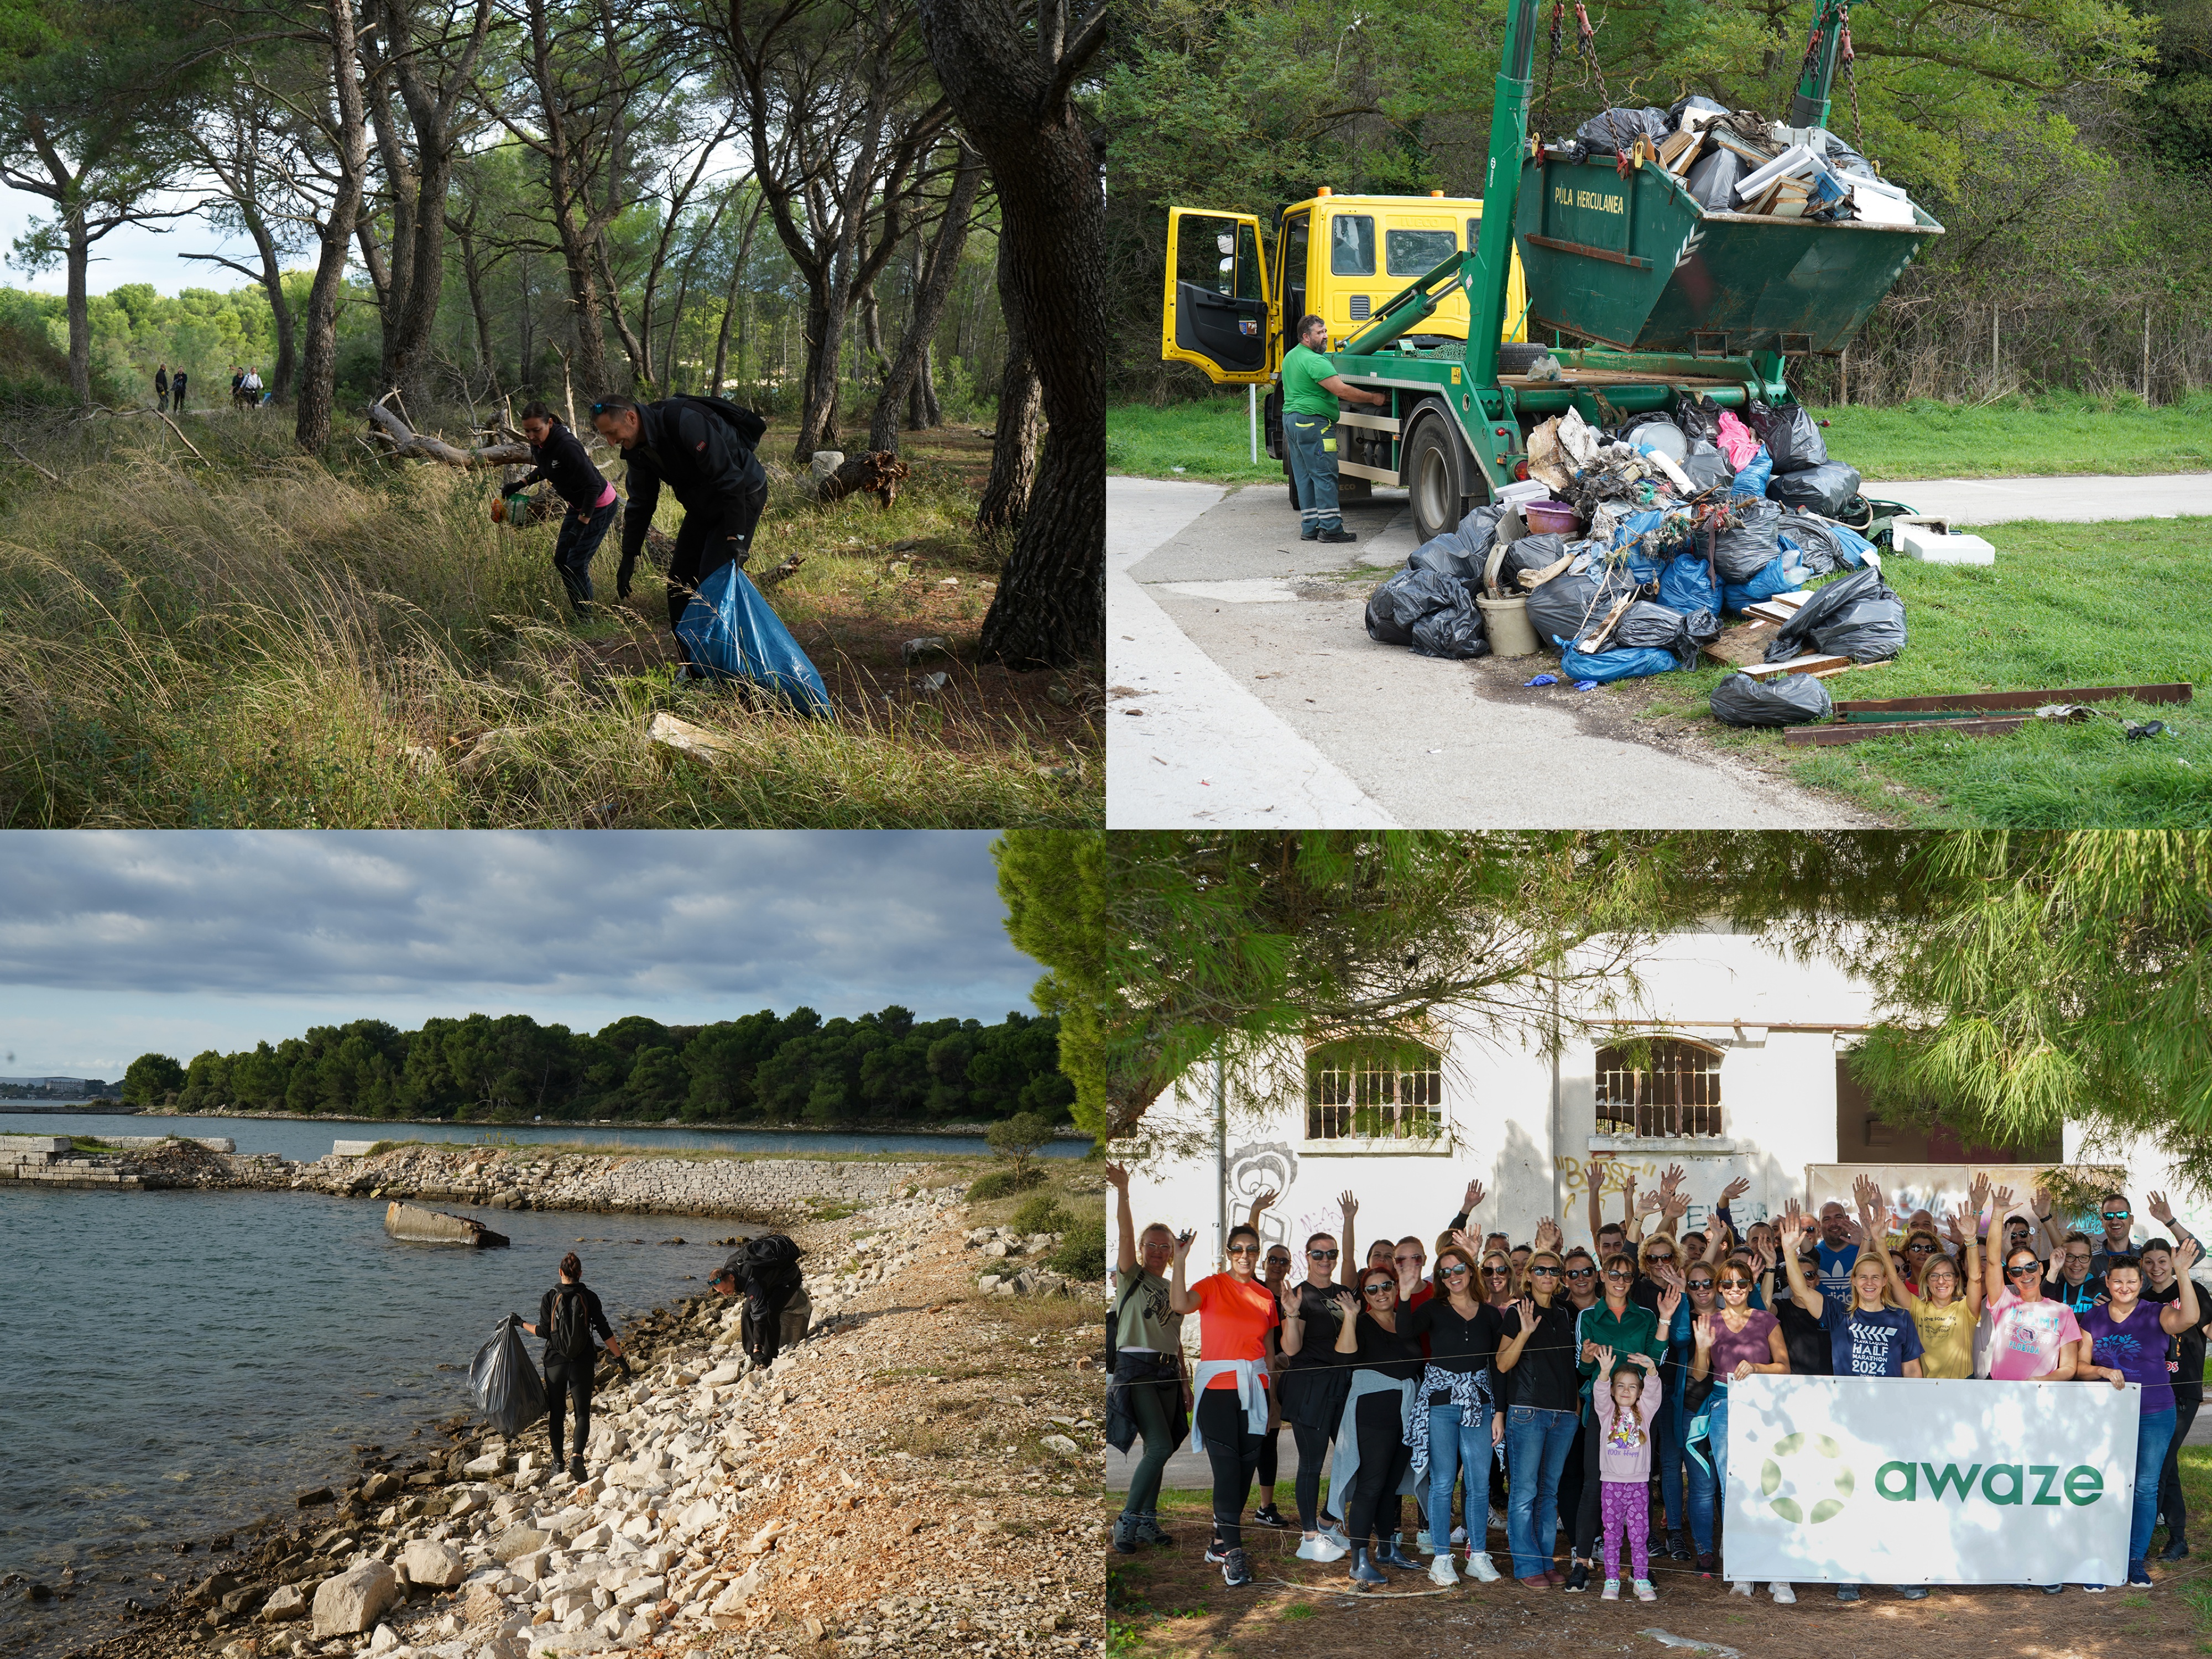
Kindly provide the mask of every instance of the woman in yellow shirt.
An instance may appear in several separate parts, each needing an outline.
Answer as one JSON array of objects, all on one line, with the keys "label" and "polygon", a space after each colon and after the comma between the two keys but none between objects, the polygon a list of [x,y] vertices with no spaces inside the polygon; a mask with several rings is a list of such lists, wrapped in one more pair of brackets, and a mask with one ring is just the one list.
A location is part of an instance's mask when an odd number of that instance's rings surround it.
[{"label": "woman in yellow shirt", "polygon": [[[1954,1241],[1960,1245],[1966,1272],[1962,1283],[1960,1264],[1942,1253],[1929,1255],[1918,1269],[1920,1291],[1917,1295],[1908,1285],[1888,1251],[1878,1249],[1871,1253],[1883,1267],[1894,1297],[1913,1320],[1922,1344],[1921,1376],[1934,1378],[1966,1378],[1973,1376],[1972,1342],[1984,1299],[1978,1256],[1954,1215],[1948,1224]],[[1878,1191],[1872,1195],[1872,1214],[1881,1214]],[[1862,1192],[1863,1207],[1869,1196]]]}]

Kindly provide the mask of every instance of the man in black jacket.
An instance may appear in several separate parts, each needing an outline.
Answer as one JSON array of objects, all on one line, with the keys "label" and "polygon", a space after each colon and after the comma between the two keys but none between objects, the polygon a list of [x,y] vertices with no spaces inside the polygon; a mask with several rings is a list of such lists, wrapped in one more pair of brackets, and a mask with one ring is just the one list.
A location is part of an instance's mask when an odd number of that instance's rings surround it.
[{"label": "man in black jacket", "polygon": [[185,412],[188,376],[185,369],[180,368],[171,377],[171,405],[173,412],[179,413]]},{"label": "man in black jacket", "polygon": [[[589,572],[590,562],[615,520],[617,493],[593,464],[579,438],[559,421],[550,405],[535,400],[523,409],[520,423],[532,447],[537,466],[509,492],[516,494],[548,481],[569,506],[556,539],[553,562],[575,610],[580,616],[594,596]],[[495,518],[502,517],[501,504],[495,504]]]},{"label": "man in black jacket", "polygon": [[609,397],[591,405],[594,428],[624,452],[629,465],[623,556],[618,574],[618,592],[625,597],[665,481],[685,509],[668,571],[668,615],[672,630],[694,593],[715,570],[733,561],[742,568],[750,556],[750,542],[765,503],[766,476],[751,446],[760,435],[757,426],[747,439],[709,402],[684,396],[642,404],[623,397]]}]

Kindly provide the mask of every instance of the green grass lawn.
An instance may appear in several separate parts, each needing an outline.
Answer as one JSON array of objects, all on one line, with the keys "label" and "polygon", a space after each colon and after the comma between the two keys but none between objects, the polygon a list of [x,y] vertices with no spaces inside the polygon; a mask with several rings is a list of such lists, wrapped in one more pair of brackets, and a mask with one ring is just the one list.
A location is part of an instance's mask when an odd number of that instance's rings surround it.
[{"label": "green grass lawn", "polygon": [[[1832,455],[1857,468],[1869,483],[1908,478],[2101,473],[2137,474],[2212,469],[2212,394],[2198,394],[2182,403],[2149,409],[2133,398],[2099,399],[2059,392],[1978,406],[1918,400],[1899,406],[1815,409],[1830,424],[1823,434]],[[1227,483],[1273,482],[1282,477],[1281,465],[1262,454],[1257,465],[1250,462],[1245,398],[1227,395],[1171,405],[1123,404],[1109,411],[1108,471],[1140,476]]]},{"label": "green grass lawn", "polygon": [[[2202,686],[2212,674],[2212,641],[2203,620],[2212,614],[2212,562],[2203,557],[2207,531],[2184,520],[2092,524],[2017,523],[1990,527],[1998,559],[1993,568],[1928,566],[1894,557],[1885,562],[1886,576],[1905,605],[1910,641],[1895,662],[1830,678],[1826,684],[1836,699],[1875,699],[1955,692],[2184,682]],[[1690,719],[1720,746],[1783,756],[1799,781],[1844,793],[1890,814],[1932,826],[2076,827],[2212,824],[2212,722],[2204,706],[2098,705],[2118,715],[2075,726],[2041,722],[2007,735],[1978,738],[1899,737],[1827,749],[1787,749],[1780,732],[1736,732],[1711,721],[1707,698],[1727,672],[1716,667],[1624,684],[1650,687],[1646,714]],[[2165,720],[2175,732],[2147,742],[2125,739],[2122,720]]]}]

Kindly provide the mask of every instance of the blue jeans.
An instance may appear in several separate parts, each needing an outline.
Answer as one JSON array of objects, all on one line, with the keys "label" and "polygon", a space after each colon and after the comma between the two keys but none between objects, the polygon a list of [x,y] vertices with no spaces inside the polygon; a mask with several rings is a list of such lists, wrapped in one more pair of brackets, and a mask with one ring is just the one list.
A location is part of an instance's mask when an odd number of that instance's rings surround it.
[{"label": "blue jeans", "polygon": [[2141,1416],[2129,1550],[2130,1569],[2146,1561],[2153,1530],[2166,1449],[2173,1436],[2177,1413],[2170,1407],[2163,1411],[2145,1413]]},{"label": "blue jeans", "polygon": [[1557,1537],[1557,1487],[1578,1425],[1578,1413],[1574,1410],[1555,1411],[1516,1405],[1508,1412],[1505,1438],[1510,1484],[1507,1533],[1516,1577],[1531,1577],[1549,1569]]},{"label": "blue jeans", "polygon": [[1302,514],[1301,537],[1310,539],[1322,532],[1342,530],[1338,498],[1335,418],[1286,411],[1284,419],[1285,439]]},{"label": "blue jeans", "polygon": [[1486,1476],[1491,1442],[1486,1422],[1480,1427],[1462,1425],[1460,1407],[1448,1404],[1429,1407],[1429,1486],[1426,1504],[1427,1528],[1431,1546],[1440,1555],[1449,1547],[1452,1488],[1462,1467],[1467,1472],[1468,1486],[1466,1504],[1470,1550],[1478,1552],[1485,1548],[1483,1527],[1486,1528]]},{"label": "blue jeans", "polygon": [[[1688,1483],[1687,1504],[1689,1527],[1696,1550],[1702,1555],[1713,1548],[1716,1515],[1724,1498],[1726,1461],[1726,1388],[1716,1387],[1703,1409],[1709,1417],[1710,1445],[1701,1443],[1698,1449],[1684,1448],[1684,1463]],[[1686,1442],[1690,1419],[1686,1414],[1681,1430]],[[1711,1466],[1710,1470],[1699,1462],[1699,1451]]]}]

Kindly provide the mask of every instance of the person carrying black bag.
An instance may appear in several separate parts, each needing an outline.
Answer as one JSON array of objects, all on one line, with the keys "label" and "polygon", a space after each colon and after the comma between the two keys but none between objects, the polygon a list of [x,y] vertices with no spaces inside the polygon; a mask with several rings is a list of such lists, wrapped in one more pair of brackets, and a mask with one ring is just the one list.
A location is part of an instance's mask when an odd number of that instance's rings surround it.
[{"label": "person carrying black bag", "polygon": [[544,1293],[538,1323],[523,1322],[521,1329],[546,1340],[544,1369],[552,1455],[556,1469],[560,1464],[565,1401],[572,1397],[575,1412],[568,1473],[579,1484],[586,1479],[584,1455],[589,1435],[591,1396],[598,1351],[592,1338],[594,1328],[607,1339],[605,1352],[619,1359],[623,1351],[620,1340],[614,1336],[597,1295],[581,1284],[580,1260],[571,1251],[560,1261],[560,1285]]},{"label": "person carrying black bag", "polygon": [[[751,538],[766,501],[767,476],[754,450],[766,428],[762,417],[720,398],[680,396],[642,404],[625,397],[607,397],[590,405],[594,429],[623,451],[628,463],[626,508],[617,592],[625,598],[665,482],[685,509],[669,565],[667,594],[670,626],[673,630],[693,596],[711,574],[733,561],[742,568],[750,556]],[[679,637],[677,648],[688,663],[689,654]]]},{"label": "person carrying black bag", "polygon": [[757,1366],[770,1365],[781,1347],[802,1341],[811,1324],[811,1307],[803,1286],[803,1276],[798,1263],[804,1253],[786,1235],[767,1234],[750,1239],[730,1255],[708,1284],[720,1295],[744,1297],[740,1328],[741,1345]]}]

